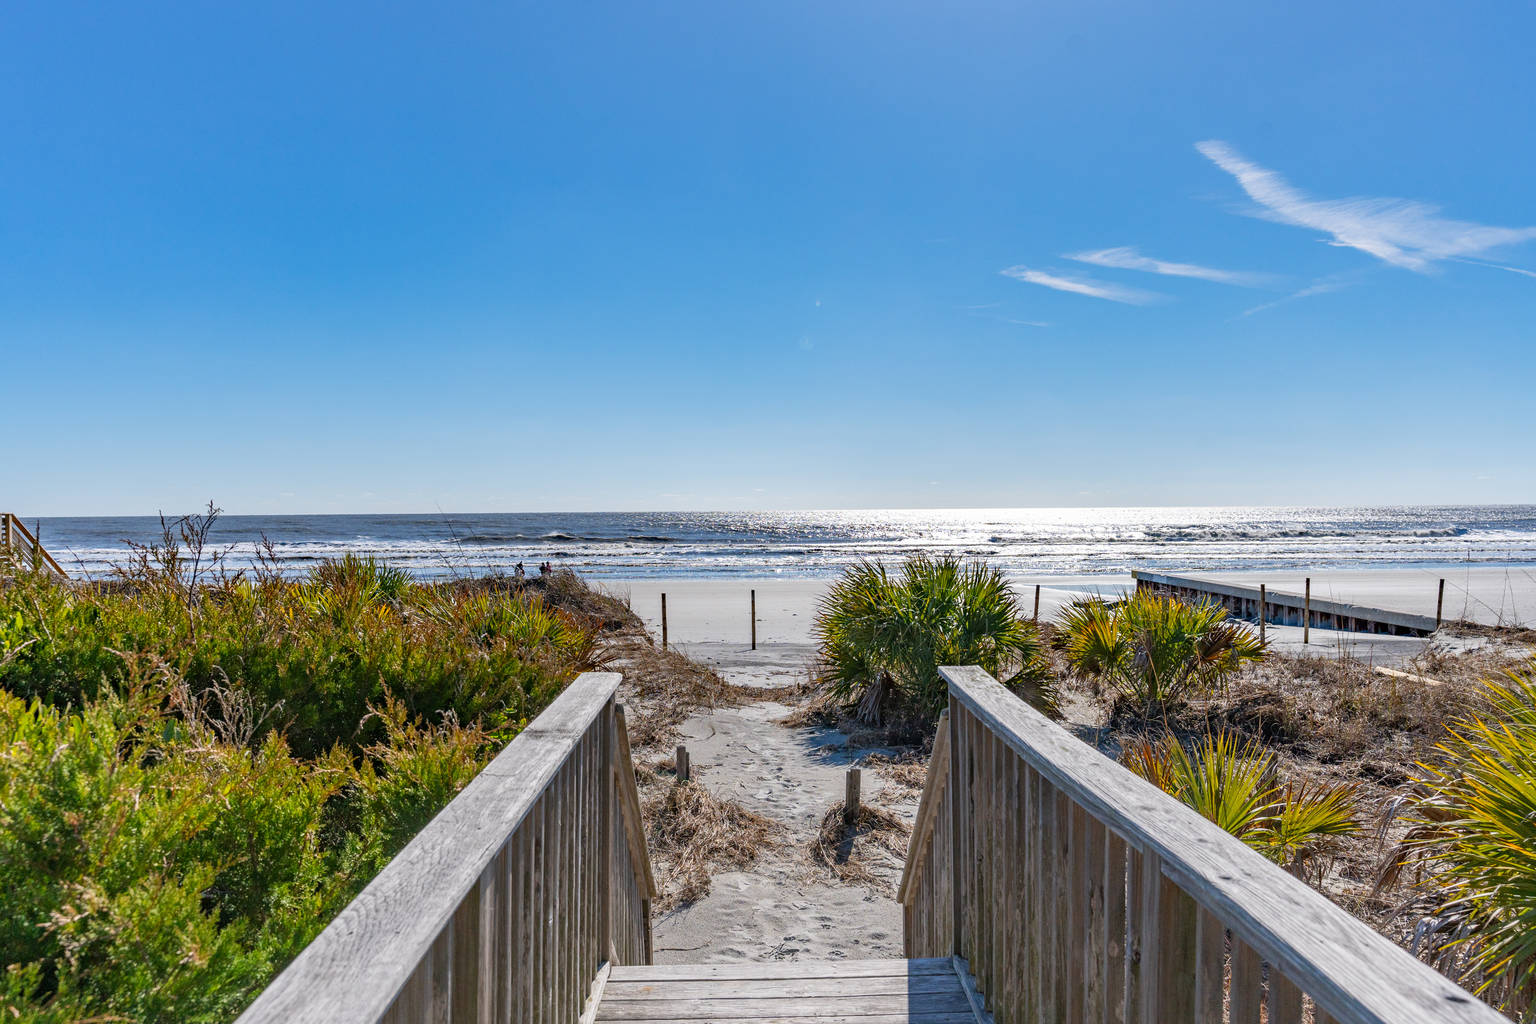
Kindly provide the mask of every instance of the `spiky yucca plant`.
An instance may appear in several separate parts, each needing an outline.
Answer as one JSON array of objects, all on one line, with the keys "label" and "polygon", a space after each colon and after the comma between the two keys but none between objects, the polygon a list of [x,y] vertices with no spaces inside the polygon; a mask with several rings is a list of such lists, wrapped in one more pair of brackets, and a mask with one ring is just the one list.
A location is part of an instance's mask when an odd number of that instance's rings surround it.
[{"label": "spiky yucca plant", "polygon": [[1075,674],[1104,681],[1147,710],[1180,699],[1193,690],[1209,690],[1220,685],[1246,663],[1263,659],[1267,648],[1246,624],[1229,620],[1225,609],[1210,603],[1193,604],[1141,590],[1116,605],[1098,599],[1074,604],[1065,609],[1057,622],[1057,642]]},{"label": "spiky yucca plant", "polygon": [[935,719],[947,699],[947,689],[937,670],[942,665],[979,665],[1048,714],[1057,714],[1056,695],[1047,678],[1034,623],[1024,618],[1013,591],[1000,572],[979,562],[921,556],[908,559],[894,576],[880,563],[862,562],[849,568],[822,599],[814,628],[825,667],[824,678],[838,697],[859,701],[859,718],[878,724],[892,705],[903,704],[925,722]]},{"label": "spiky yucca plant", "polygon": [[1244,742],[1231,733],[1207,734],[1189,747],[1169,733],[1157,741],[1143,740],[1127,748],[1121,760],[1130,770],[1176,798],[1268,858],[1300,875],[1331,850],[1333,838],[1359,831],[1353,787],[1278,782],[1276,757],[1253,740]]},{"label": "spiky yucca plant", "polygon": [[1437,748],[1443,759],[1436,765],[1424,765],[1404,815],[1411,829],[1384,877],[1389,882],[1404,863],[1420,868],[1424,890],[1431,894],[1435,912],[1420,925],[1419,934],[1430,935],[1429,950],[1442,970],[1461,976],[1481,995],[1523,1020],[1536,1020],[1536,664],[1509,676],[1505,681],[1484,683],[1492,713],[1455,722]]}]

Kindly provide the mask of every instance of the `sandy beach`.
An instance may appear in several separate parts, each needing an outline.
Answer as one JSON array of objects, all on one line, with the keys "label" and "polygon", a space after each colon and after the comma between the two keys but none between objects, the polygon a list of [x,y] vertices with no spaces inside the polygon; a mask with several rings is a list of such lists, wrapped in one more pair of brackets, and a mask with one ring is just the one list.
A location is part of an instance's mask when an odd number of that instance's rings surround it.
[{"label": "sandy beach", "polygon": [[[786,673],[803,673],[814,651],[811,636],[817,605],[831,581],[826,579],[760,579],[718,576],[710,577],[595,581],[602,590],[624,597],[658,639],[661,632],[661,596],[666,593],[669,642],[684,647],[690,655],[759,682]],[[1433,616],[1439,580],[1446,578],[1445,617],[1492,625],[1529,625],[1536,621],[1536,569],[1465,567],[1458,569],[1413,569],[1322,571],[1311,574],[1313,596]],[[1267,636],[1280,651],[1331,656],[1343,653],[1380,663],[1395,664],[1421,650],[1422,639],[1315,629],[1304,646],[1300,627],[1268,625]],[[1039,584],[1041,620],[1055,619],[1063,606],[1089,595],[1120,596],[1133,584],[1130,576],[1010,576],[1026,612],[1033,612],[1034,587]],[[1189,572],[1183,574],[1255,585],[1263,581],[1273,591],[1301,593],[1306,575],[1287,572]],[[758,656],[743,664],[740,656],[751,651],[751,591],[756,590]]]},{"label": "sandy beach", "polygon": [[[850,746],[847,735],[829,728],[785,726],[781,721],[791,708],[765,700],[699,713],[681,726],[698,781],[714,792],[785,826],[781,842],[748,870],[720,872],[705,899],[657,917],[655,946],[658,963],[900,956],[902,915],[892,896],[900,871],[900,857],[883,858],[871,865],[877,884],[839,883],[811,862],[807,851],[825,813],[842,799],[845,770],[877,749]],[[661,594],[667,594],[668,642],[736,684],[773,687],[806,679],[814,653],[812,631],[817,605],[831,581],[811,579],[777,580],[718,578],[604,581],[601,588],[627,599],[655,638],[661,638]],[[1493,624],[1524,620],[1526,609],[1536,610],[1536,578],[1516,571],[1474,569],[1459,571],[1414,570],[1319,573],[1312,576],[1314,595],[1431,614],[1440,576],[1447,578],[1447,615]],[[1324,658],[1346,654],[1377,664],[1396,665],[1421,652],[1428,640],[1315,629],[1304,647],[1300,628],[1269,625],[1268,636],[1277,649]],[[1040,616],[1047,621],[1073,600],[1095,594],[1118,596],[1133,583],[1129,577],[1086,576],[1013,579],[1028,609],[1033,611],[1034,585],[1041,584]],[[864,799],[886,806],[909,823],[915,818],[917,792],[891,789],[879,771],[864,771]],[[1304,580],[1283,574],[1193,574],[1298,590]],[[751,592],[756,591],[758,648],[751,650]],[[1069,712],[1069,726],[1092,732],[1094,724]],[[1478,639],[1439,638],[1444,645],[1478,644]]]}]

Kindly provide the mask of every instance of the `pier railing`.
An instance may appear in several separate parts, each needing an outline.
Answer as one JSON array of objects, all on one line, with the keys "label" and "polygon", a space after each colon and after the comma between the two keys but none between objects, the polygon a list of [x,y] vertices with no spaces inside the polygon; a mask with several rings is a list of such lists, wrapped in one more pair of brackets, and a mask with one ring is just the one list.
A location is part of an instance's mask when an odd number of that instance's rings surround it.
[{"label": "pier railing", "polygon": [[19,517],[11,513],[0,513],[0,561],[10,559],[34,569],[46,569],[60,576],[67,576],[62,568],[42,546],[36,535],[28,529]]},{"label": "pier railing", "polygon": [[579,677],[424,828],[270,985],[239,1020],[242,1024],[376,1024],[380,1022],[573,1022],[589,1008],[593,989],[610,965],[651,962],[650,904],[655,890],[645,843],[623,711],[615,702],[619,674],[590,672]]},{"label": "pier railing", "polygon": [[940,727],[900,889],[908,957],[955,955],[967,960],[998,1024],[1053,1022],[1292,1024],[1496,1024],[1507,1019],[1190,809],[1051,723],[978,667],[941,669],[949,685],[950,707]]}]

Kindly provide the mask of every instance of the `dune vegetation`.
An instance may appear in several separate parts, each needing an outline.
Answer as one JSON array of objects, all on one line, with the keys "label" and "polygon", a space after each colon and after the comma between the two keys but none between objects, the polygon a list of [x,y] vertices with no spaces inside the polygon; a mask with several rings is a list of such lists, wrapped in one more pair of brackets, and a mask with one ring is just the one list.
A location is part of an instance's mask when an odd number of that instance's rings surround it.
[{"label": "dune vegetation", "polygon": [[609,609],[574,577],[423,584],[383,564],[351,557],[321,564],[300,578],[285,578],[269,563],[232,573],[206,544],[209,516],[170,523],[161,543],[140,549],[112,582],[70,583],[19,569],[0,571],[0,888],[0,1018],[21,1020],[229,1021],[485,763],[580,672],[599,663],[598,634]]},{"label": "dune vegetation", "polygon": [[1024,614],[1014,591],[1001,572],[978,562],[920,556],[907,559],[894,575],[879,563],[861,562],[845,571],[822,600],[814,626],[821,662],[819,677],[834,700],[856,704],[859,721],[877,725],[890,718],[931,726],[947,702],[947,687],[937,671],[943,665],[979,665],[1047,713],[1055,714],[1057,709],[1036,626]]}]

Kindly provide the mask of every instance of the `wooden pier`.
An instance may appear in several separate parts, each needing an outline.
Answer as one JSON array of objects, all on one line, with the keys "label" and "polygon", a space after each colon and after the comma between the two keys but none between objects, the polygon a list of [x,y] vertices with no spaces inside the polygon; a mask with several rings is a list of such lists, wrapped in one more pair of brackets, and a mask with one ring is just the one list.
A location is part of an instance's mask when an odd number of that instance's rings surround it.
[{"label": "wooden pier", "polygon": [[945,668],[951,704],[939,728],[898,897],[903,907],[906,958],[870,961],[653,965],[650,921],[652,880],[615,673],[585,673],[498,755],[271,984],[240,1018],[241,1024],[583,1024],[644,1021],[698,1024],[1207,1024],[1508,1024],[1507,1019],[1189,808],[1049,721],[979,668]]},{"label": "wooden pier", "polygon": [[1185,600],[1211,602],[1226,608],[1237,618],[1259,621],[1261,602],[1265,623],[1398,636],[1429,636],[1439,627],[1434,617],[1357,605],[1194,577],[1169,575],[1138,570],[1132,573],[1137,589],[1174,596]]}]

